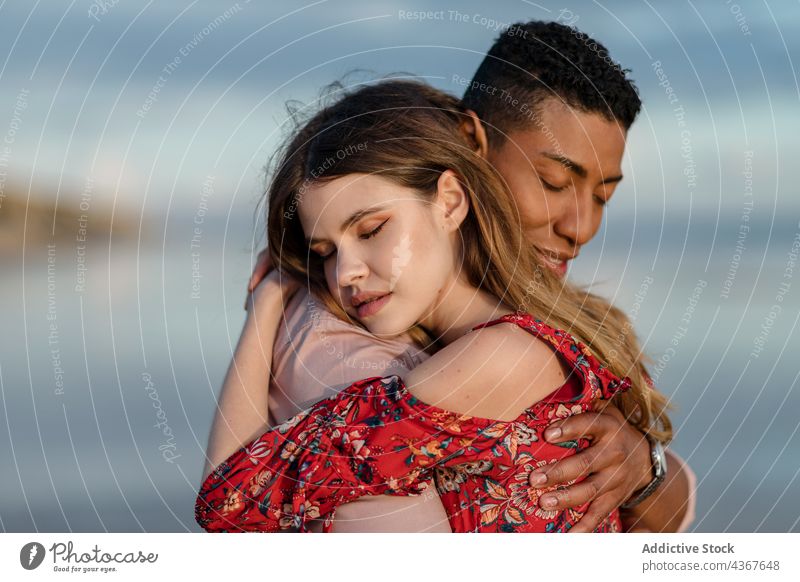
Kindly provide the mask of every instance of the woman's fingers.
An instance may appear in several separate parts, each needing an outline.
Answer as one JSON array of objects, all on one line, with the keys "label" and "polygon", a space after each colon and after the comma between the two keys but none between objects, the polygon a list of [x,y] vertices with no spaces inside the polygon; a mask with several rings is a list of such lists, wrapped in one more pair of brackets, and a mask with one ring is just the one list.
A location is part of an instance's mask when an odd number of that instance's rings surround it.
[{"label": "woman's fingers", "polygon": [[293,295],[300,288],[300,283],[292,277],[286,275],[275,269],[271,269],[260,281],[249,297],[247,306],[251,307],[260,303],[261,298],[278,294],[285,305]]},{"label": "woman's fingers", "polygon": [[252,292],[257,287],[260,282],[269,272],[272,268],[271,257],[268,249],[264,249],[258,254],[256,263],[252,274],[248,284],[248,292]]},{"label": "woman's fingers", "polygon": [[271,256],[268,249],[266,247],[258,254],[256,263],[248,283],[247,294],[245,301],[244,308],[247,311],[251,304],[251,297],[252,293],[259,284],[270,271],[273,268],[271,260]]}]

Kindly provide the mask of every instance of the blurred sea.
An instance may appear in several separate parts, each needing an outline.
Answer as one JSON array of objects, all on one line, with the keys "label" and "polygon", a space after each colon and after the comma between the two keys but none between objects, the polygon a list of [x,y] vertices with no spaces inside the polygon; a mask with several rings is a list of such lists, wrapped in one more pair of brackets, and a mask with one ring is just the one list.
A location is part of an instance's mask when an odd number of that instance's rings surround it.
[{"label": "blurred sea", "polygon": [[[4,258],[0,290],[4,332],[0,337],[0,436],[0,461],[8,470],[0,511],[3,531],[194,531],[193,506],[214,402],[243,320],[243,292],[250,268],[253,220],[249,215],[228,220],[206,216],[198,238],[192,212],[178,212],[149,227],[150,236],[138,249],[136,240],[88,240],[84,272],[80,272],[75,240],[57,242],[53,250],[40,243],[27,245],[24,262]],[[698,513],[694,531],[800,531],[800,502],[798,411],[798,282],[785,278],[789,253],[798,234],[797,217],[755,218],[727,297],[722,296],[738,236],[740,216],[689,224],[616,216],[612,211],[599,237],[573,266],[570,276],[610,297],[633,317],[647,353],[655,360],[658,387],[671,397],[676,438],[672,447],[689,462],[698,475]],[[781,303],[775,299],[784,281],[791,284]],[[760,337],[763,350],[752,356]],[[774,303],[782,307],[773,319]]]}]

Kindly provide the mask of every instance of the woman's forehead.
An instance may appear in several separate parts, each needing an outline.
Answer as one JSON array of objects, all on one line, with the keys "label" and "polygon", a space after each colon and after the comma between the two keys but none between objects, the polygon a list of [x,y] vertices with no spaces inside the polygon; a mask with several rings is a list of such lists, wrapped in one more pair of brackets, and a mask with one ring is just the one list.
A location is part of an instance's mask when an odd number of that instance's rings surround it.
[{"label": "woman's forehead", "polygon": [[319,181],[310,185],[300,197],[299,207],[307,211],[317,213],[345,213],[371,206],[409,198],[412,193],[409,188],[405,188],[386,178],[373,174],[351,174],[329,180]]},{"label": "woman's forehead", "polygon": [[302,195],[298,204],[300,217],[304,230],[310,228],[315,231],[324,228],[330,228],[344,225],[360,212],[391,205],[402,198],[408,198],[408,190],[387,179],[376,175],[351,174],[330,180],[319,181],[308,187]]}]

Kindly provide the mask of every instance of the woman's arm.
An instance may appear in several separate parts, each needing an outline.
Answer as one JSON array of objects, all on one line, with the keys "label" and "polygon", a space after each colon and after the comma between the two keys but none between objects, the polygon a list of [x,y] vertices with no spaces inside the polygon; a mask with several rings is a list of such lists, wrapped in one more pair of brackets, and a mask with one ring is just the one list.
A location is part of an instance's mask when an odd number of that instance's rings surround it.
[{"label": "woman's arm", "polygon": [[[558,436],[550,436],[550,430],[545,433],[548,442],[557,443],[583,438],[592,438],[588,448],[531,474],[531,487],[543,487],[561,485],[563,489],[542,496],[541,502],[546,503],[551,499],[556,503],[549,508],[559,510],[591,503],[584,517],[570,531],[575,533],[592,531],[612,511],[630,497],[630,493],[637,490],[649,483],[651,462],[648,443],[641,432],[624,420],[615,407],[603,411],[570,417],[551,426],[562,430]],[[633,529],[660,532],[684,531],[694,518],[695,504],[693,489],[693,474],[690,468],[667,450],[668,459],[666,479],[655,493],[637,508],[623,512],[624,519]],[[268,250],[260,252],[247,291],[252,291],[271,268]],[[584,478],[582,482],[569,486],[566,483]],[[544,481],[536,481],[536,476],[544,475]]]},{"label": "woman's arm", "polygon": [[[335,507],[364,495],[417,493],[435,466],[454,466],[481,459],[495,459],[505,449],[513,460],[518,442],[508,432],[517,424],[466,415],[520,418],[523,411],[564,383],[563,371],[553,351],[526,332],[508,333],[518,327],[489,327],[453,343],[435,356],[409,373],[413,383],[404,384],[398,377],[373,378],[357,382],[336,396],[319,402],[308,411],[265,434],[221,464],[205,482],[197,498],[196,519],[208,531],[276,531],[293,527],[304,529],[308,520],[330,515]],[[541,432],[549,420],[545,415],[526,415],[524,421]],[[503,471],[503,463],[493,463],[493,471]],[[439,408],[441,404],[458,410],[450,411]],[[564,455],[568,449],[552,447]]]},{"label": "woman's arm", "polygon": [[268,391],[273,348],[284,300],[297,288],[277,271],[273,271],[263,279],[250,298],[248,311],[243,330],[224,380],[208,443],[203,479],[207,477],[211,470],[237,450],[267,429]]}]

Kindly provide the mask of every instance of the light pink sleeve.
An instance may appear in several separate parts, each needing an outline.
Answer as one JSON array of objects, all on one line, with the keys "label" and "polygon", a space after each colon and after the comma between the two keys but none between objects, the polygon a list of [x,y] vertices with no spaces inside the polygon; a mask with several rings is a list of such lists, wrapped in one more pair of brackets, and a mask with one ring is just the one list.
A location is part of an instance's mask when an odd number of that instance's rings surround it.
[{"label": "light pink sleeve", "polygon": [[696,490],[697,482],[696,475],[684,459],[677,454],[674,450],[668,449],[671,456],[680,463],[684,471],[687,476],[689,493],[687,501],[686,510],[682,521],[677,530],[678,533],[686,532],[696,517]]},{"label": "light pink sleeve", "polygon": [[331,396],[358,380],[370,377],[394,375],[405,376],[407,371],[429,357],[406,338],[386,340],[374,336],[364,329],[341,320],[329,312],[306,289],[301,289],[286,306],[284,319],[278,331],[273,353],[273,375],[269,397],[270,419],[280,422],[309,407],[321,399]]}]

